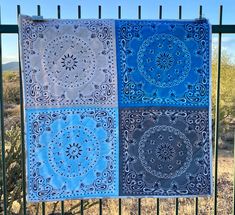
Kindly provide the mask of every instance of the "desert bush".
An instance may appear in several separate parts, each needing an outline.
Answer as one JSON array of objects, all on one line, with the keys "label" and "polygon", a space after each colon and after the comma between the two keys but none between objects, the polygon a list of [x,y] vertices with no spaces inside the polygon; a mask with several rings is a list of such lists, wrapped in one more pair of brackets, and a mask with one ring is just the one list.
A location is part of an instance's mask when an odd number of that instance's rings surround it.
[{"label": "desert bush", "polygon": [[[234,85],[235,81],[235,65],[231,62],[231,58],[224,50],[222,53],[221,63],[220,86],[220,102],[219,117],[220,133],[223,139],[224,136],[230,131],[234,129],[233,127],[235,122],[235,89]],[[213,121],[213,125],[215,121],[215,111],[216,101],[217,89],[216,87],[218,74],[217,73],[217,58],[218,60],[217,50],[214,50],[213,54],[212,63],[212,105]]]},{"label": "desert bush", "polygon": [[3,90],[4,102],[7,104],[20,104],[20,85],[19,74],[16,72],[12,72],[8,71],[3,73]]},{"label": "desert bush", "polygon": [[[22,190],[22,171],[20,171],[21,167],[21,158],[22,152],[21,154],[20,133],[20,128],[17,126],[15,126],[5,132],[5,146],[6,150],[5,151],[6,173],[6,185],[8,196],[8,211],[12,212],[14,210],[13,206],[14,206],[16,202],[20,204],[21,204]],[[2,175],[2,170],[0,173],[0,184],[1,188],[3,186]],[[0,194],[0,202],[3,202],[3,192],[1,189]],[[0,211],[2,211],[1,205],[0,207]]]}]

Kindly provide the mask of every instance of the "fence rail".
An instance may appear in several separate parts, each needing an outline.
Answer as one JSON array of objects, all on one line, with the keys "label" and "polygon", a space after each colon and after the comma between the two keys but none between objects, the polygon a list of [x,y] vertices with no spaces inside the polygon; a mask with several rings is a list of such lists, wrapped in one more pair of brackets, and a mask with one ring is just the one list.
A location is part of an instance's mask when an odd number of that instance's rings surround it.
[{"label": "fence rail", "polygon": [[[216,215],[218,206],[217,199],[218,193],[217,189],[218,169],[218,150],[219,126],[219,120],[220,88],[221,61],[221,48],[222,34],[235,34],[235,25],[226,25],[222,24],[222,16],[223,6],[220,6],[219,11],[219,23],[216,25],[212,25],[212,34],[218,34],[218,56],[217,79],[217,84],[216,88],[217,92],[216,97],[216,111],[215,128],[214,157],[215,161],[214,166],[214,209],[213,213]],[[1,128],[1,142],[2,158],[3,188],[2,187],[4,199],[3,200],[4,212],[3,210],[4,215],[8,215],[7,207],[7,203],[8,197],[6,185],[6,176],[5,143],[5,139],[4,135],[5,131],[4,126],[4,113],[3,94],[3,90],[2,49],[1,34],[18,34],[18,25],[1,24],[1,12],[0,15],[0,101],[1,99],[0,107],[1,111],[0,112],[1,118],[0,122]],[[22,211],[25,215],[27,207],[25,193],[26,195],[25,184],[25,160],[24,141],[23,131],[21,132],[22,156],[22,161],[23,183],[22,185],[23,201],[22,205],[23,209]],[[20,83],[21,107],[21,126],[23,127],[24,123],[22,115],[23,117],[22,83]],[[194,213],[197,214],[199,213],[199,203],[200,199],[195,198],[194,205]],[[175,203],[175,214],[177,215],[179,212],[179,200],[180,199],[176,198]],[[160,201],[158,198],[156,201],[156,215],[160,214]],[[103,204],[102,200],[99,200],[99,214],[102,215],[103,211]],[[122,214],[122,201],[123,200],[119,199],[118,204],[119,208],[118,213],[120,215]],[[121,6],[118,6],[117,11],[117,18],[121,20]],[[57,5],[57,18],[61,18],[61,7]],[[137,18],[141,20],[141,6],[138,6],[137,14]],[[163,10],[162,6],[159,6],[159,19],[162,19],[163,15]],[[77,11],[77,16],[79,20],[81,17],[81,6],[78,6]],[[141,215],[141,199],[138,199],[138,214]],[[82,215],[84,212],[84,203],[81,199],[80,212]],[[42,202],[42,215],[46,214],[46,209],[45,207],[46,203]],[[61,215],[65,214],[64,202],[61,202]],[[182,6],[179,6],[179,19],[183,19],[182,12]],[[102,14],[101,11],[101,6],[98,6],[98,18],[100,19]],[[39,4],[37,7],[37,15],[41,15],[41,9]],[[203,17],[202,16],[202,6],[199,7],[199,18]],[[16,16],[20,15],[20,7],[18,4]],[[235,204],[234,200],[235,196],[235,192],[234,191],[233,199],[233,210],[235,210]],[[20,76],[21,74],[20,70],[19,72]],[[232,189],[234,190],[234,184]],[[235,152],[235,145],[234,150]],[[234,168],[235,171],[235,165]]]},{"label": "fence rail", "polygon": [[[212,33],[216,34],[220,33],[227,34],[234,34],[235,32],[235,25],[212,25]],[[0,26],[0,33],[9,34],[17,34],[18,32],[18,25],[16,25],[12,24],[12,25],[7,24],[3,24],[1,25]]]}]

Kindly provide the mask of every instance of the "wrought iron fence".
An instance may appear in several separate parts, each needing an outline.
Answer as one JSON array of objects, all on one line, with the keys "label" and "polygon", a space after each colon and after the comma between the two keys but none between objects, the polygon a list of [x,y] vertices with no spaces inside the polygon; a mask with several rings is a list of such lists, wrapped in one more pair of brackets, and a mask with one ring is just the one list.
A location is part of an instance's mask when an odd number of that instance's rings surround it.
[{"label": "wrought iron fence", "polygon": [[[213,206],[213,214],[218,214],[218,191],[217,187],[218,177],[218,151],[219,135],[220,99],[220,89],[221,61],[222,39],[222,34],[235,34],[235,25],[226,25],[222,24],[223,10],[222,4],[219,9],[219,21],[217,25],[212,25],[212,33],[218,35],[218,43],[217,76],[216,92],[215,115],[214,138],[214,183]],[[7,208],[8,201],[7,184],[6,178],[5,137],[4,114],[3,85],[2,53],[2,34],[18,34],[18,25],[1,24],[1,12],[0,14],[0,98],[1,102],[0,105],[1,113],[0,111],[1,120],[0,118],[1,134],[1,151],[2,177],[2,181],[3,185],[1,189],[3,197],[3,201],[2,206],[4,215],[10,214]],[[23,178],[22,179],[22,214],[27,214],[26,190],[25,165],[25,150],[24,135],[22,130],[21,133],[21,138],[22,162],[21,169]],[[21,119],[20,123],[22,129],[24,125],[23,115],[24,113],[23,107],[22,90],[22,83],[20,83],[20,113]],[[200,198],[194,198],[194,214],[199,214],[199,206]],[[156,212],[153,212],[153,214],[160,214],[160,208],[161,200],[156,198]],[[158,11],[158,18],[156,13],[156,18],[163,19],[163,9],[160,4]],[[179,214],[179,200],[177,197],[175,200],[175,215]],[[122,199],[118,199],[118,211],[115,212],[122,215]],[[138,206],[137,213],[141,215],[142,209],[142,200],[138,198]],[[99,199],[99,209],[98,213],[102,215],[103,211],[103,200]],[[41,206],[41,212],[43,215],[46,214],[46,204],[48,203],[43,202]],[[81,200],[80,205],[80,214],[84,214],[84,202],[85,201]],[[121,6],[118,6],[117,11],[117,18],[121,19],[121,15],[122,10]],[[61,205],[61,213],[62,215],[66,214],[64,202],[62,200]],[[98,19],[102,18],[102,7],[98,5]],[[178,15],[179,20],[183,18],[182,13],[182,6],[179,6],[178,11],[179,17]],[[81,6],[77,6],[77,16],[79,20],[81,17]],[[58,4],[57,9],[57,18],[61,18],[61,8]],[[139,19],[141,19],[141,6],[138,6],[137,17]],[[233,194],[233,208],[231,209],[235,214],[235,191]],[[41,8],[39,4],[37,7],[37,15],[41,15]],[[202,18],[202,11],[203,9],[201,5],[199,8],[199,18]],[[20,14],[21,10],[20,6],[18,4],[17,9],[17,16]],[[233,182],[233,192],[235,189],[235,185]],[[19,68],[19,76],[21,76],[21,72]],[[235,173],[234,175],[234,182],[235,180]],[[234,152],[235,150],[235,144],[234,146]],[[235,164],[234,169],[235,171]],[[0,205],[1,208],[1,202]]]}]

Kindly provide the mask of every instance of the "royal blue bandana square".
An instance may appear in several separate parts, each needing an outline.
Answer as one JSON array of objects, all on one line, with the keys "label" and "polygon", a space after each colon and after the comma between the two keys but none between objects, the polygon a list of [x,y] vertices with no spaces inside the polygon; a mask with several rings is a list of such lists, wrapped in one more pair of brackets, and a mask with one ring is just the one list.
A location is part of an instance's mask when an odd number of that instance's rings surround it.
[{"label": "royal blue bandana square", "polygon": [[204,109],[199,110],[179,108],[125,108],[120,110],[120,184],[119,191],[121,196],[156,196],[160,197],[175,196],[196,196],[207,195],[211,193],[211,165],[210,156],[211,152],[208,121],[208,110]]},{"label": "royal blue bandana square", "polygon": [[27,145],[28,167],[27,171],[28,193],[27,197],[29,201],[49,201],[89,197],[118,196],[118,168],[119,164],[118,137],[118,114],[117,109],[80,108],[70,109],[33,110],[27,111]]},{"label": "royal blue bandana square", "polygon": [[208,106],[209,100],[209,82],[210,42],[210,26],[206,20],[194,21],[123,21],[121,20],[116,22],[117,58],[117,63],[119,75],[119,103],[121,107],[136,106],[157,106],[161,105],[180,106]]},{"label": "royal blue bandana square", "polygon": [[93,20],[89,19],[71,20],[47,19],[34,21],[30,16],[19,16],[19,31],[22,75],[25,128],[27,200],[31,202],[98,198],[157,197],[161,198],[209,196],[212,192],[211,95],[210,83],[211,69],[210,65],[211,51],[211,27],[206,19],[184,21],[180,20]]}]

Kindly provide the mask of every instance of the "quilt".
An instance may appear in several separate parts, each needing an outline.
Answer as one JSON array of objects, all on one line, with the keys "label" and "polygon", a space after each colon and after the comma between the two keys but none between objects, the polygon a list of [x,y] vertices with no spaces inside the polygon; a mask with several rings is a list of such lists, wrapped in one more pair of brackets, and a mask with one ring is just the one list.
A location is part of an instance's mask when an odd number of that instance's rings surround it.
[{"label": "quilt", "polygon": [[104,198],[153,197],[157,198],[207,196],[212,193],[211,137],[211,94],[210,89],[211,27],[207,19],[189,20],[93,20],[89,19],[73,20],[45,19],[37,22],[29,16],[21,15],[19,21],[19,38],[21,57],[25,128],[27,187],[27,198],[29,202],[64,200],[69,199]]}]

